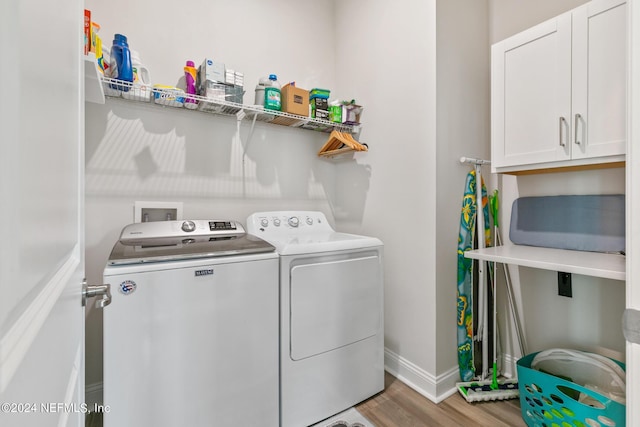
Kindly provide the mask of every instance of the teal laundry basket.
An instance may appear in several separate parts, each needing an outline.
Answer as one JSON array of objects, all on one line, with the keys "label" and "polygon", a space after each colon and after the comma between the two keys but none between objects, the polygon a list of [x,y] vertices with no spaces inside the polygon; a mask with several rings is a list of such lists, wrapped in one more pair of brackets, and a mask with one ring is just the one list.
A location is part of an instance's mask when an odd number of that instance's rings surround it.
[{"label": "teal laundry basket", "polygon": [[[584,387],[561,378],[541,372],[530,367],[534,357],[539,353],[532,353],[518,360],[517,366],[521,411],[523,419],[529,427],[624,427],[626,422],[625,405]],[[582,393],[586,395],[592,406],[580,402],[576,399]],[[613,360],[624,370],[626,366],[618,361]]]}]

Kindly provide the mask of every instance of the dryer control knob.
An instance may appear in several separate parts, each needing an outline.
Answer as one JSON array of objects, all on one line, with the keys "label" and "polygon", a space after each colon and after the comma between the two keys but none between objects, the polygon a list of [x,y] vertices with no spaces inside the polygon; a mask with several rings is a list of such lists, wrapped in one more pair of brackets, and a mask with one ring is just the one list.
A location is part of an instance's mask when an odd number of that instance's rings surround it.
[{"label": "dryer control knob", "polygon": [[306,223],[311,226],[312,224],[313,226],[313,219],[311,217],[307,217],[306,219]]},{"label": "dryer control knob", "polygon": [[182,231],[187,232],[192,232],[195,230],[196,226],[194,222],[192,221],[187,221],[183,222],[181,227]]},{"label": "dryer control knob", "polygon": [[297,217],[293,216],[294,217],[289,218],[288,223],[291,227],[298,227],[299,223],[299,219]]},{"label": "dryer control knob", "polygon": [[277,227],[279,227],[281,223],[280,219],[276,218],[273,221],[274,225]]},{"label": "dryer control knob", "polygon": [[263,227],[267,227],[268,225],[269,224],[267,219],[262,219],[261,222],[261,226]]}]

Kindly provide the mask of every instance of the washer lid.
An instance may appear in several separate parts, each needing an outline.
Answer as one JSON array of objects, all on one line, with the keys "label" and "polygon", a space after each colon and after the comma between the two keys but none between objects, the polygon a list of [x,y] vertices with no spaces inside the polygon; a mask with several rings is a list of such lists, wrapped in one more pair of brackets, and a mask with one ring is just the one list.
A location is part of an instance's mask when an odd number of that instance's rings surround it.
[{"label": "washer lid", "polygon": [[152,223],[139,223],[126,226],[122,231],[120,240],[114,245],[108,261],[108,265],[137,264],[141,263],[173,261],[187,259],[219,257],[233,255],[271,252],[275,250],[274,246],[255,236],[247,235],[241,225],[233,221],[222,221],[195,220],[191,221],[171,221]]}]

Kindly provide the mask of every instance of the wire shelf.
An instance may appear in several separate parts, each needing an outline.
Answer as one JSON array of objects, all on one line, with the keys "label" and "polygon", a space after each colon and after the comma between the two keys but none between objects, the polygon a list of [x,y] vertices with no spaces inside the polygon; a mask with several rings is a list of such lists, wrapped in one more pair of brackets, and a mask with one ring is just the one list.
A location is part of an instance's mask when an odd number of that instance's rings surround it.
[{"label": "wire shelf", "polygon": [[222,99],[209,98],[198,95],[191,95],[173,89],[123,81],[100,76],[105,96],[113,98],[121,98],[131,101],[149,103],[165,107],[184,108],[212,114],[227,116],[235,116],[236,118],[250,121],[254,120],[279,125],[329,133],[333,130],[355,134],[359,132],[360,124],[355,125],[344,123],[337,123],[326,120],[301,116],[279,111],[267,110],[257,105],[246,105]]}]

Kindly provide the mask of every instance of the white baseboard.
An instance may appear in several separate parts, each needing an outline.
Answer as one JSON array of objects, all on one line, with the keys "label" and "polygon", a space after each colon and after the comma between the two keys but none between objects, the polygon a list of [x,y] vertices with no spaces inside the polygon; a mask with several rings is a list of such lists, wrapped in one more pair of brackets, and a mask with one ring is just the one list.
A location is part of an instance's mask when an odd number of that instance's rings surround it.
[{"label": "white baseboard", "polygon": [[[433,402],[437,404],[457,392],[456,383],[460,381],[459,371],[456,365],[444,373],[438,376],[433,375],[385,347],[385,370],[413,389]],[[516,378],[516,365],[517,359],[509,355],[503,355],[501,375],[507,378]]]},{"label": "white baseboard", "polygon": [[87,406],[93,408],[95,404],[99,405],[103,405],[103,382],[86,385],[85,390],[85,402]]},{"label": "white baseboard", "polygon": [[459,380],[459,375],[457,367],[455,367],[437,377],[417,366],[408,360],[385,348],[385,370],[416,391],[428,399],[435,403],[439,403],[456,392],[456,384]]},{"label": "white baseboard", "polygon": [[512,355],[504,354],[502,357],[502,365],[500,373],[503,376],[510,379],[517,377],[517,366],[516,364],[518,359],[513,357]]}]

